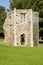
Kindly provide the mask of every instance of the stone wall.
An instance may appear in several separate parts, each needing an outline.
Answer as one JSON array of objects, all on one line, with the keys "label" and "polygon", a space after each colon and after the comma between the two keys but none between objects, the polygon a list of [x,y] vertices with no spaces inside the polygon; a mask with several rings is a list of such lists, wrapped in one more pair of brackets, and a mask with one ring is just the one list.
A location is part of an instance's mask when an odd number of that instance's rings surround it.
[{"label": "stone wall", "polygon": [[[14,10],[7,13],[7,16],[5,22],[3,26],[5,36],[5,40],[8,44],[16,46],[33,46],[31,47],[38,45],[38,34],[39,36],[38,31],[38,14],[33,12],[32,9],[22,10],[24,9],[21,10],[14,8]],[[25,41],[24,45],[21,45],[21,35],[25,34],[23,35],[25,35]]]},{"label": "stone wall", "polygon": [[36,12],[34,12],[33,15],[33,36],[34,46],[36,46],[40,43],[38,42],[39,40],[38,41],[39,37],[39,14]]}]

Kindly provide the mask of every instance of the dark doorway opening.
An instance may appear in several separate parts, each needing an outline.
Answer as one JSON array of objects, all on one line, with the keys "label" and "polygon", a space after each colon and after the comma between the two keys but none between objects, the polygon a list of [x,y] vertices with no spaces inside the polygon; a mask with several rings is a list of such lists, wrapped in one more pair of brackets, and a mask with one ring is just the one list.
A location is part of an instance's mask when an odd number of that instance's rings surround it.
[{"label": "dark doorway opening", "polygon": [[25,43],[25,34],[22,34],[21,37],[21,45],[24,45]]}]

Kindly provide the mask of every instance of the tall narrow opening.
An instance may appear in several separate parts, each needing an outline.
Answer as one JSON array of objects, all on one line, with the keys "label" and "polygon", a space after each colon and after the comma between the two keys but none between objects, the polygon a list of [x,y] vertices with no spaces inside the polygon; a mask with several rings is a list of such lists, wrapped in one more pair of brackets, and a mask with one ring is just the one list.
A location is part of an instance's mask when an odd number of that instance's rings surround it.
[{"label": "tall narrow opening", "polygon": [[22,34],[21,37],[21,45],[24,45],[25,43],[25,34]]}]

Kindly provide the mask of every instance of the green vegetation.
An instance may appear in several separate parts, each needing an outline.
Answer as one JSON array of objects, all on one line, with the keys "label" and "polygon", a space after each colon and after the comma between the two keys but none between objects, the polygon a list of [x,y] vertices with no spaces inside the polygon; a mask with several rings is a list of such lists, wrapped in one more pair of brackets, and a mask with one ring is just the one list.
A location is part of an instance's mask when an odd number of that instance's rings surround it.
[{"label": "green vegetation", "polygon": [[39,44],[39,47],[43,47],[43,44]]},{"label": "green vegetation", "polygon": [[43,0],[10,0],[10,8],[11,10],[15,8],[20,9],[31,9],[31,8],[35,11],[39,11],[42,17],[41,11],[42,13],[43,11]]},{"label": "green vegetation", "polygon": [[0,65],[43,65],[43,47],[32,47],[34,48],[26,47],[16,47],[10,46],[0,45]]},{"label": "green vegetation", "polygon": [[4,6],[0,6],[0,38],[3,38],[4,36],[3,31],[4,33],[3,29],[3,25],[5,20],[6,14]]},{"label": "green vegetation", "polygon": [[0,41],[1,42],[3,42],[5,40],[1,38]]}]

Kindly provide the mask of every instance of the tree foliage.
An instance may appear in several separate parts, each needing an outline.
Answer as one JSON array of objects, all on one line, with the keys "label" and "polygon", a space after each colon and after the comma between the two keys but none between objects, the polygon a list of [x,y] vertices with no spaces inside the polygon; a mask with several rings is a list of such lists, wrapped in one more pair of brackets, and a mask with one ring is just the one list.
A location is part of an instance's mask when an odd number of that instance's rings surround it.
[{"label": "tree foliage", "polygon": [[0,37],[4,35],[2,35],[1,36],[1,32],[3,34],[3,26],[5,19],[6,15],[5,8],[2,6],[0,6],[0,33]]},{"label": "tree foliage", "polygon": [[10,0],[10,8],[11,10],[15,8],[20,9],[33,9],[34,11],[38,11],[41,18],[42,16],[43,18],[43,0]]},{"label": "tree foliage", "polygon": [[10,0],[10,8],[13,9],[15,8],[20,9],[28,9],[32,8],[34,11],[40,11],[40,8],[42,12],[43,4],[43,0]]}]

